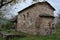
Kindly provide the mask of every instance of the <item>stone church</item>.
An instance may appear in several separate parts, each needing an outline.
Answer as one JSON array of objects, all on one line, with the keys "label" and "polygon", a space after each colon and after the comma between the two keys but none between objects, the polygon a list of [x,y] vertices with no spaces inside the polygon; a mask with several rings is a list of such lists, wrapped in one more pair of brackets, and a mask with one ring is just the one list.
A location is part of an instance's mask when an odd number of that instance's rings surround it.
[{"label": "stone church", "polygon": [[54,17],[55,19],[54,14],[55,8],[53,7],[52,6],[49,2],[45,1],[41,2],[37,2],[29,6],[18,12],[17,23],[17,31],[22,32],[33,35],[38,35],[36,34],[41,35],[48,35],[54,33],[54,28],[55,30],[54,23]]}]

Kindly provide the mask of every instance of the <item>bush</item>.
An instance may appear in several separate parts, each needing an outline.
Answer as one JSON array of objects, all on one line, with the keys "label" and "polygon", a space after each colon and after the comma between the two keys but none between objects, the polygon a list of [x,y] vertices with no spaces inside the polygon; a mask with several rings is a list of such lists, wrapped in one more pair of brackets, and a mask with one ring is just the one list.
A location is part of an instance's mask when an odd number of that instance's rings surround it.
[{"label": "bush", "polygon": [[6,28],[9,29],[13,26],[13,23],[9,21],[6,23]]},{"label": "bush", "polygon": [[56,29],[60,29],[60,23],[58,23],[54,26],[56,26]]},{"label": "bush", "polygon": [[10,29],[12,27],[13,23],[8,20],[4,19],[0,19],[0,29]]}]

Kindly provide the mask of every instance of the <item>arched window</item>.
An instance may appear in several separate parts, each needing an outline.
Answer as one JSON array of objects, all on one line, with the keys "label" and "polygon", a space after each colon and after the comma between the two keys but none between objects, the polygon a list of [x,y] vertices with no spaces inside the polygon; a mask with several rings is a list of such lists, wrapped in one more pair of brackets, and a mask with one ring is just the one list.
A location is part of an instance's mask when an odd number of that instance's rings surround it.
[{"label": "arched window", "polygon": [[25,19],[25,15],[23,13],[24,21]]},{"label": "arched window", "polygon": [[27,17],[29,17],[29,13],[27,11]]}]

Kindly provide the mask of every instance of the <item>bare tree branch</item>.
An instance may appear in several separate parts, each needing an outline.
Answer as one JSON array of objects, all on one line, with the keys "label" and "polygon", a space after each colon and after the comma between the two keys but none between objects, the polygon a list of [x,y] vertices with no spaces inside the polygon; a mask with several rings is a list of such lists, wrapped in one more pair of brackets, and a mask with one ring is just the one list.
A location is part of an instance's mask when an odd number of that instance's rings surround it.
[{"label": "bare tree branch", "polygon": [[1,0],[0,10],[4,5],[11,3],[13,0],[12,0],[8,2],[3,4],[3,0]]}]

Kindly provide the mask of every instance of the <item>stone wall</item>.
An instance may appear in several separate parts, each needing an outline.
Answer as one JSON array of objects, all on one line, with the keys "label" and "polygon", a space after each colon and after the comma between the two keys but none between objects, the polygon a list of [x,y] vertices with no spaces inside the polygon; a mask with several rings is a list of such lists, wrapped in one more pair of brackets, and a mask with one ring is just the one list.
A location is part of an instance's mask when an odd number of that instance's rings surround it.
[{"label": "stone wall", "polygon": [[[40,14],[44,14],[44,13],[48,14],[53,15],[53,11],[54,11],[50,6],[45,3],[43,4],[35,4],[34,6],[27,9],[23,11],[18,15],[17,26],[17,31],[26,32],[24,33],[32,34],[36,35],[37,33],[46,35],[46,32],[44,27],[47,27],[48,28],[49,27],[48,24],[48,22],[52,19],[48,18],[43,18],[39,17]],[[46,25],[47,25],[48,26],[46,26]],[[38,29],[39,28],[41,29]]]}]

